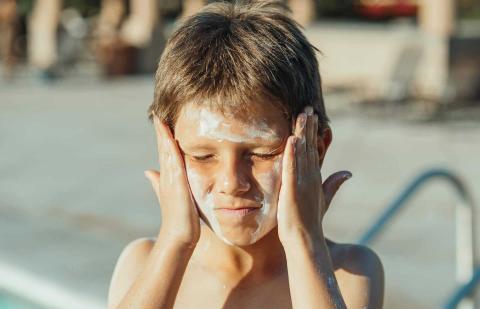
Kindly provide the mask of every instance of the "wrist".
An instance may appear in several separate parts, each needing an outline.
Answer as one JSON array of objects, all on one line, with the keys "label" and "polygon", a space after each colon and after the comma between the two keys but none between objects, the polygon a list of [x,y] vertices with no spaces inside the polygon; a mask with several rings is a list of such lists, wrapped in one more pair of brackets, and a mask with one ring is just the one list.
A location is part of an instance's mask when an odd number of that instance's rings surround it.
[{"label": "wrist", "polygon": [[282,237],[279,238],[284,248],[291,248],[294,250],[301,248],[306,248],[313,252],[319,244],[325,243],[325,239],[323,233],[323,229],[320,227],[316,229],[309,230],[302,228],[298,228],[292,229],[287,233],[283,233]]},{"label": "wrist", "polygon": [[167,247],[169,248],[178,250],[183,251],[186,253],[191,252],[193,252],[196,246],[197,242],[190,239],[186,239],[186,238],[175,235],[169,232],[165,229],[161,228],[157,238],[159,242],[159,243],[163,244],[163,247]]}]

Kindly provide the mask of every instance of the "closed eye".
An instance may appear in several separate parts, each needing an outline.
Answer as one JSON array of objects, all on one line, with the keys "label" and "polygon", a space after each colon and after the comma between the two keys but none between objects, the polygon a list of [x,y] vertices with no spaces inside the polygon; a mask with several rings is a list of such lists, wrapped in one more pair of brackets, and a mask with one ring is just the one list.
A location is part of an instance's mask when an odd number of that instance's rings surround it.
[{"label": "closed eye", "polygon": [[191,157],[196,161],[201,162],[207,161],[213,158],[215,156],[212,154],[207,154],[209,155],[195,156],[192,155]]},{"label": "closed eye", "polygon": [[277,156],[279,154],[273,153],[251,153],[251,156],[264,160],[268,160],[273,158]]}]

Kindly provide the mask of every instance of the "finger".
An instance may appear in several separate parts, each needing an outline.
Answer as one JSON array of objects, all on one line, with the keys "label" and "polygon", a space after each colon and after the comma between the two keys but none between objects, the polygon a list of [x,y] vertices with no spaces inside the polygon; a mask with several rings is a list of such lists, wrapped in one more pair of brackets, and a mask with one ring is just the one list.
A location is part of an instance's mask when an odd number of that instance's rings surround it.
[{"label": "finger", "polygon": [[307,157],[309,169],[312,169],[314,162],[316,145],[313,144],[314,120],[313,109],[310,105],[305,108],[306,115],[307,113],[306,135],[306,141]]},{"label": "finger", "polygon": [[163,144],[163,134],[161,126],[161,123],[158,117],[154,116],[154,128],[155,126],[157,144],[158,160],[159,166],[162,168],[163,153],[165,150],[165,148]]},{"label": "finger", "polygon": [[319,157],[318,148],[318,115],[315,114],[314,117],[314,126],[313,139],[312,144],[314,148],[313,152],[314,154],[314,163],[316,168],[319,168],[320,166],[319,161],[320,161]]},{"label": "finger", "polygon": [[351,172],[347,171],[341,171],[333,174],[328,177],[325,181],[322,186],[324,194],[326,206],[325,212],[327,211],[332,200],[334,196],[340,187],[344,182],[352,177],[352,176]]},{"label": "finger", "polygon": [[297,165],[295,152],[296,152],[297,137],[291,135],[287,140],[286,146],[284,152],[282,162],[282,186],[290,188],[295,188],[297,183],[297,172],[296,174]]},{"label": "finger", "polygon": [[159,198],[159,182],[160,174],[158,171],[154,170],[145,170],[144,173],[145,177],[149,180],[155,193],[157,197],[158,200]]},{"label": "finger", "polygon": [[[159,159],[163,164],[171,167],[175,166],[180,167],[184,167],[184,163],[180,153],[179,148],[177,144],[169,127],[165,124],[157,119],[156,126],[157,130],[159,153]],[[179,169],[182,170],[182,168]]]},{"label": "finger", "polygon": [[296,138],[296,151],[295,156],[297,159],[298,167],[299,171],[304,171],[306,168],[306,128],[307,116],[305,113],[301,113],[297,118],[295,130],[294,134]]},{"label": "finger", "polygon": [[314,118],[313,109],[310,105],[305,108],[305,112],[307,115],[306,133],[307,145],[307,149],[310,150],[312,149],[308,149],[308,147],[312,147],[314,127],[313,118]]},{"label": "finger", "polygon": [[298,117],[297,118],[293,117],[292,116],[291,123],[291,130],[292,134],[295,134],[296,126],[296,124]]}]

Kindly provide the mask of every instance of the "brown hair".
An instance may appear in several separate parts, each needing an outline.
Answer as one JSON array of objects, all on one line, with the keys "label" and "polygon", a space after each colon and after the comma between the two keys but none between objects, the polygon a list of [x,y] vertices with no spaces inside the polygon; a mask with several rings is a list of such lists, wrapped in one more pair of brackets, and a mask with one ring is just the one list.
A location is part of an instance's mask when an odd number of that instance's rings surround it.
[{"label": "brown hair", "polygon": [[160,59],[155,78],[154,100],[149,109],[150,119],[155,115],[161,120],[173,128],[180,110],[185,103],[205,104],[221,111],[233,111],[241,117],[252,113],[245,113],[252,110],[252,102],[257,101],[269,103],[280,108],[289,120],[301,113],[305,106],[312,105],[319,118],[319,125],[321,129],[328,127],[328,119],[325,112],[318,64],[315,53],[317,49],[308,42],[296,22],[288,16],[288,10],[285,5],[277,1],[262,0],[257,2],[245,3],[216,3],[206,6],[202,11],[186,20],[171,36]]}]

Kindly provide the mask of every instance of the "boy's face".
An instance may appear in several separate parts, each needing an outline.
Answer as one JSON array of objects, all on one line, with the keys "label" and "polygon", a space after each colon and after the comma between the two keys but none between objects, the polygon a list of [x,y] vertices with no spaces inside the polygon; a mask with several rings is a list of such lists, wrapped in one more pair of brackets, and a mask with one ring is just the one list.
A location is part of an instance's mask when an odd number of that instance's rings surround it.
[{"label": "boy's face", "polygon": [[201,217],[219,237],[228,243],[243,246],[254,243],[271,231],[277,224],[277,205],[281,179],[282,157],[286,140],[290,134],[290,124],[278,109],[259,104],[257,112],[246,121],[241,121],[234,115],[224,114],[202,107],[187,104],[182,109],[175,125],[175,137],[184,155],[187,174],[192,193],[201,213]]}]

